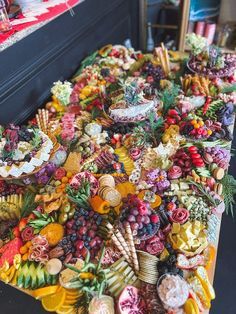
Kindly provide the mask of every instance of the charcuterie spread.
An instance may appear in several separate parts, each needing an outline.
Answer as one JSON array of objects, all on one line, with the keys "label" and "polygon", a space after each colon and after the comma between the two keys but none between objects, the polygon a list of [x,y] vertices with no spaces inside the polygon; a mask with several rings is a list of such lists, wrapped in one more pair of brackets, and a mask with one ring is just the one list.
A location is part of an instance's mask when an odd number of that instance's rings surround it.
[{"label": "charcuterie spread", "polygon": [[221,216],[224,211],[232,212],[234,179],[228,173],[236,97],[235,56],[222,53],[218,47],[208,45],[205,39],[195,35],[188,35],[187,42],[191,50],[190,56],[167,50],[164,46],[155,49],[154,54],[144,54],[121,45],[107,45],[84,59],[72,80],[55,82],[51,88],[52,98],[38,113],[25,124],[18,126],[12,124],[0,127],[0,279],[40,300],[45,310],[62,314],[88,313],[93,314],[150,314],[154,313],[183,314],[207,313],[215,296],[212,284],[212,272],[214,267]]}]

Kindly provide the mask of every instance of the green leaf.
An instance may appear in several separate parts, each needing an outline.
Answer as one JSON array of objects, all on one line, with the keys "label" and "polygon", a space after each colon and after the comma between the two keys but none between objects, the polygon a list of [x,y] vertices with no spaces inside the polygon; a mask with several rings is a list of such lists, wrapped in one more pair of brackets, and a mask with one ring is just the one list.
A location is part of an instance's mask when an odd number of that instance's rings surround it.
[{"label": "green leaf", "polygon": [[172,85],[167,87],[163,90],[159,91],[158,95],[163,104],[163,115],[166,115],[167,111],[175,106],[176,98],[178,95],[180,90],[180,86],[176,84],[172,83]]},{"label": "green leaf", "polygon": [[221,181],[221,182],[223,186],[223,194],[225,206],[226,214],[231,216],[234,217],[234,209],[236,193],[236,181],[234,177],[232,175],[226,174],[222,180]]},{"label": "green leaf", "polygon": [[94,64],[95,61],[98,53],[96,50],[95,52],[90,55],[83,60],[81,64],[81,67],[78,69],[73,78],[74,79],[78,76],[80,75],[84,68],[85,68],[90,65]]},{"label": "green leaf", "polygon": [[23,204],[20,210],[20,214],[21,218],[27,217],[30,213],[34,211],[34,209],[39,205],[34,201],[35,199],[35,194],[29,191],[27,191],[24,196],[23,200]]}]

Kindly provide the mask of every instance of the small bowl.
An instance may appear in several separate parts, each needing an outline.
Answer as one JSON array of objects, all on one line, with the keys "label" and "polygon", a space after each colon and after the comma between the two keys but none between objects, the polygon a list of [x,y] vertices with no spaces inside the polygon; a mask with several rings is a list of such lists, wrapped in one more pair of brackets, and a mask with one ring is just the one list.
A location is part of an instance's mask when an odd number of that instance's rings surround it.
[{"label": "small bowl", "polygon": [[[160,299],[164,306],[175,309],[179,308],[184,305],[188,298],[189,294],[189,288],[187,283],[180,275],[171,273],[167,273],[163,275],[158,279],[157,286],[157,292]],[[182,281],[185,286],[186,290],[186,294],[183,299],[180,303],[174,306],[170,304],[165,302],[159,293],[159,286],[160,286],[162,282],[167,276],[169,276],[173,277],[173,276],[177,277]],[[180,295],[178,292],[178,296]],[[180,294],[183,295],[183,294],[184,293]]]}]

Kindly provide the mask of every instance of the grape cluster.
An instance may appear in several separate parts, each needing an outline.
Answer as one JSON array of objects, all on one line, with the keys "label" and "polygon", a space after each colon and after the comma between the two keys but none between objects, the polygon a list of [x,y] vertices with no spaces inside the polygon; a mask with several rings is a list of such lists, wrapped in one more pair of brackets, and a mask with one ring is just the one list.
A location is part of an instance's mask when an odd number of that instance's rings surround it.
[{"label": "grape cluster", "polygon": [[83,142],[76,146],[77,151],[80,152],[83,158],[87,158],[91,156],[94,152],[95,151],[95,147],[93,143],[91,142]]},{"label": "grape cluster", "polygon": [[101,75],[104,77],[108,77],[110,74],[110,69],[108,68],[102,68],[101,71]]},{"label": "grape cluster", "polygon": [[18,136],[19,134],[19,140],[21,141],[30,142],[32,140],[33,136],[33,132],[30,132],[27,128],[26,126],[22,126],[19,131]]},{"label": "grape cluster", "polygon": [[149,204],[141,201],[136,197],[132,198],[133,197],[128,197],[127,199],[123,199],[123,206],[122,208],[120,221],[123,224],[128,221],[129,222],[134,235],[138,235],[138,237],[142,237],[147,234],[149,236],[151,236],[155,231],[158,226],[159,222],[159,216],[155,213],[152,210]]},{"label": "grape cluster", "polygon": [[6,182],[2,181],[0,181],[0,196],[6,196],[14,194],[19,194],[23,193],[24,188],[15,184],[7,184]]},{"label": "grape cluster", "polygon": [[96,255],[101,246],[102,240],[97,234],[98,227],[102,222],[102,217],[97,213],[91,210],[86,210],[82,208],[78,208],[75,212],[73,219],[67,221],[66,225],[66,229],[67,237],[62,241],[66,242],[70,241],[74,244],[71,248],[71,253],[76,257],[85,257],[87,253],[87,250],[89,250],[92,257]]},{"label": "grape cluster", "polygon": [[124,134],[122,135],[126,134],[131,133],[134,127],[134,125],[130,123],[126,124],[120,123],[115,123],[109,127],[110,128],[106,130],[110,138],[114,135],[112,134]]},{"label": "grape cluster", "polygon": [[152,76],[155,81],[156,81],[160,80],[164,78],[164,73],[161,67],[162,66],[155,66],[150,62],[148,62],[148,64],[147,62],[143,68],[143,72],[147,74],[148,76]]}]

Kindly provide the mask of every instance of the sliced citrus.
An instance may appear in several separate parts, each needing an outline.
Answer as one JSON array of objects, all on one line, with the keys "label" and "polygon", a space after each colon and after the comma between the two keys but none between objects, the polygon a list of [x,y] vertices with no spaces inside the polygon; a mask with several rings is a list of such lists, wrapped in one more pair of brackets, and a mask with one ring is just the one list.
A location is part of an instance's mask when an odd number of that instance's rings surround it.
[{"label": "sliced citrus", "polygon": [[58,285],[52,285],[54,286],[49,286],[37,289],[33,291],[33,295],[36,299],[40,299],[49,295],[55,294],[57,292],[61,289],[62,289],[62,287]]},{"label": "sliced citrus", "polygon": [[54,294],[49,295],[42,298],[42,305],[46,311],[53,312],[57,311],[63,304],[65,300],[66,294],[66,292],[64,288],[60,289],[59,290],[59,291]]},{"label": "sliced citrus", "polygon": [[216,249],[213,245],[209,245],[204,251],[204,255],[206,262],[205,268],[208,270],[210,269],[214,260],[216,256]]},{"label": "sliced citrus", "polygon": [[188,299],[184,305],[184,310],[185,314],[199,314],[199,311],[196,301],[192,299]]},{"label": "sliced citrus", "polygon": [[75,314],[76,312],[74,307],[72,306],[66,306],[62,305],[59,309],[57,309],[56,313],[59,314]]}]

